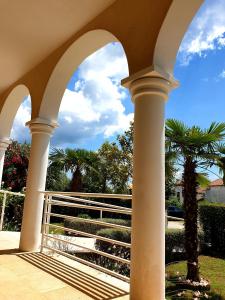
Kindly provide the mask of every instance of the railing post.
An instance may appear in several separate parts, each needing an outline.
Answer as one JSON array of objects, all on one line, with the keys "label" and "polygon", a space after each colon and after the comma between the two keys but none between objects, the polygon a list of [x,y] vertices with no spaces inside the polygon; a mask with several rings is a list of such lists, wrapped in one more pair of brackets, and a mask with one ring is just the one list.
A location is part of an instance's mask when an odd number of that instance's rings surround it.
[{"label": "railing post", "polygon": [[49,234],[49,229],[50,219],[51,207],[52,195],[50,195],[48,196],[47,207],[47,212],[46,221],[47,225],[46,228],[46,232],[44,233]]},{"label": "railing post", "polygon": [[167,230],[168,226],[168,217],[167,210],[165,210],[165,227]]},{"label": "railing post", "polygon": [[100,210],[100,217],[101,221],[103,217],[103,212],[104,211]]},{"label": "railing post", "polygon": [[5,211],[6,201],[7,195],[5,191],[3,195],[3,200],[1,213],[0,226],[0,231],[2,231],[3,227],[4,217]]},{"label": "railing post", "polygon": [[44,234],[47,233],[46,227],[47,221],[48,204],[49,197],[48,194],[45,195],[44,206],[43,218],[42,231],[41,247],[41,252],[43,252],[43,251],[45,240]]}]

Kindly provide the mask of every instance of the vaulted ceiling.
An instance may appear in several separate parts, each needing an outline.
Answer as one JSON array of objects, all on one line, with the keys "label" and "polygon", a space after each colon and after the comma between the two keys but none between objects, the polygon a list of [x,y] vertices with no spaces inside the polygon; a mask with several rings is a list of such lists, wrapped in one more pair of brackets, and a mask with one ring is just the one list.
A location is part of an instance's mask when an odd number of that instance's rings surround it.
[{"label": "vaulted ceiling", "polygon": [[81,28],[112,4],[115,0],[35,0],[0,0],[0,91],[17,80],[51,53],[51,52],[62,44]]}]

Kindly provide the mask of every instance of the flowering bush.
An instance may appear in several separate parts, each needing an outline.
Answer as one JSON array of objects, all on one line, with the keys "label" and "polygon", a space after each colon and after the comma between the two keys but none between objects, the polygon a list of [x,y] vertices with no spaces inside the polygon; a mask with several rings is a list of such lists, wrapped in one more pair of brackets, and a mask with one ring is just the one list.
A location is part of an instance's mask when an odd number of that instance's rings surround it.
[{"label": "flowering bush", "polygon": [[27,174],[29,158],[30,149],[30,145],[26,144],[27,143],[21,144],[16,141],[13,141],[9,146],[6,152],[5,157],[3,173],[3,188],[9,189],[13,191],[20,191],[25,187],[26,183]]}]

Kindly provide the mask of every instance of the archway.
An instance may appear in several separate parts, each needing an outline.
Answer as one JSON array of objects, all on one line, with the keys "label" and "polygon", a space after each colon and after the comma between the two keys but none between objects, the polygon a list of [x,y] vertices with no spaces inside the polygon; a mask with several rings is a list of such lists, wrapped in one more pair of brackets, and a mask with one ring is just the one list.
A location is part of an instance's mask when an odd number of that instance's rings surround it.
[{"label": "archway", "polygon": [[20,85],[16,86],[10,93],[6,99],[0,113],[0,138],[2,139],[6,138],[7,140],[10,136],[11,131],[15,117],[20,106],[24,99],[29,96],[30,93],[28,88],[24,85]]},{"label": "archway", "polygon": [[[23,142],[29,141],[29,132],[26,130],[25,123],[30,120],[31,110],[31,101],[28,88],[22,84],[15,87],[6,98],[0,114],[0,187],[5,190],[10,190],[10,192],[20,192],[24,190],[26,183],[26,179],[29,157],[29,145]],[[1,221],[0,226],[1,230],[9,227],[19,231],[22,217],[23,203],[23,194],[15,200],[15,198],[9,198],[9,193],[4,191],[3,196],[4,200],[1,204]]]},{"label": "archway", "polygon": [[86,33],[72,44],[67,50],[61,58],[57,64],[47,84],[41,105],[39,113],[39,117],[43,119],[48,120],[52,122],[56,122],[61,101],[63,95],[67,84],[69,80],[74,72],[86,57],[93,53],[98,49],[111,42],[117,41],[117,38],[108,31],[98,29],[100,30],[94,30]]}]

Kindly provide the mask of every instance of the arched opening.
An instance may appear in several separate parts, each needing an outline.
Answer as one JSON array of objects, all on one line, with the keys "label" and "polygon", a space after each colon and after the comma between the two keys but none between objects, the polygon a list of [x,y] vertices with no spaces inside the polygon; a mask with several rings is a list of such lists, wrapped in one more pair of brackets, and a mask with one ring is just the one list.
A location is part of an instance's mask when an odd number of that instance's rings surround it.
[{"label": "arched opening", "polygon": [[74,72],[82,62],[86,58],[100,48],[109,43],[117,41],[116,37],[109,32],[105,30],[94,30],[86,33],[73,43],[69,48],[63,55],[57,64],[49,80],[45,91],[40,109],[39,116],[41,118],[53,121],[56,121],[62,97],[64,93],[66,86]]},{"label": "arched opening", "polygon": [[[23,210],[24,194],[26,183],[29,158],[30,148],[30,136],[28,128],[26,128],[25,123],[31,119],[31,101],[28,88],[24,85],[17,85],[10,93],[6,99],[0,114],[0,133],[1,145],[0,149],[1,161],[1,172],[0,177],[3,200],[1,203],[1,217],[0,226],[1,230],[20,231]],[[18,241],[19,235],[15,237]],[[22,194],[13,194],[16,192]]]},{"label": "arched opening", "polygon": [[[78,149],[83,149],[86,151],[98,151],[106,141],[111,142],[115,141],[117,135],[122,133],[129,128],[130,121],[133,120],[133,105],[129,98],[128,92],[124,88],[120,86],[120,80],[128,75],[127,61],[122,47],[117,41],[106,45],[94,53],[84,60],[72,76],[63,95],[58,117],[59,128],[57,128],[51,143],[53,147],[60,148],[64,153],[66,148],[73,150]],[[96,187],[95,192],[100,191],[105,192],[104,188]],[[93,192],[90,188],[88,189],[83,187],[86,191]],[[82,191],[76,190],[73,186],[72,191]],[[71,165],[70,172],[73,167],[77,167]],[[48,185],[48,188],[54,189]]]},{"label": "arched opening", "polygon": [[[15,126],[16,127],[20,126],[22,121],[21,117],[25,117],[24,122],[28,121],[30,116],[30,111],[32,110],[27,107],[31,106],[29,95],[30,94],[28,88],[24,85],[20,85],[16,86],[10,93],[5,101],[1,111],[0,114],[0,138],[6,138],[6,139],[10,137],[11,132],[16,115],[17,115]],[[13,128],[14,132],[12,132],[12,135],[15,136],[16,132],[19,128]],[[18,116],[17,114],[18,111]]]}]

